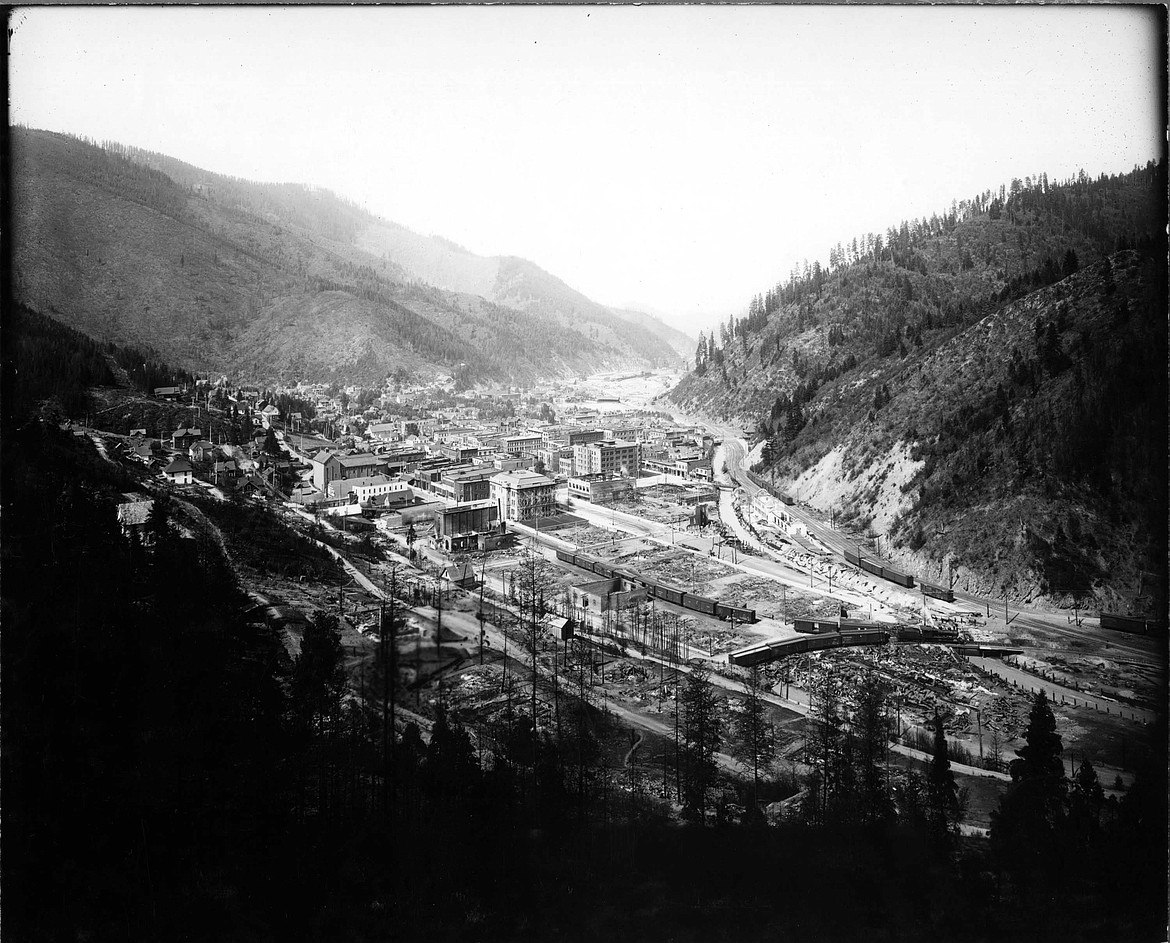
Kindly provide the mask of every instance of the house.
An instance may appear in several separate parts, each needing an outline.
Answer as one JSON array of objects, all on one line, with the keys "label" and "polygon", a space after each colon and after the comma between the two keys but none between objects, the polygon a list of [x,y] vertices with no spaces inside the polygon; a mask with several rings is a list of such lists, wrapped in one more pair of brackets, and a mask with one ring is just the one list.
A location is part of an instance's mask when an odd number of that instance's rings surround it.
[{"label": "house", "polygon": [[573,636],[573,624],[570,619],[548,613],[543,616],[540,622],[541,629],[561,641],[569,641]]},{"label": "house", "polygon": [[144,428],[130,430],[129,437],[132,441],[139,439],[145,439],[148,431]]},{"label": "house", "polygon": [[400,440],[401,436],[400,424],[397,422],[376,422],[370,424],[367,430],[367,434],[374,440],[388,443]]},{"label": "house", "polygon": [[181,451],[186,451],[194,444],[202,439],[202,430],[199,428],[180,428],[171,434],[171,445],[173,449]]},{"label": "house", "polygon": [[268,488],[262,480],[254,474],[248,474],[238,479],[234,484],[235,489],[237,494],[246,497],[259,493],[264,494]]},{"label": "house", "polygon": [[185,458],[179,457],[174,459],[171,463],[167,465],[163,472],[170,482],[177,485],[190,485],[193,481],[194,470],[190,462]]},{"label": "house", "polygon": [[234,459],[228,459],[224,461],[218,461],[213,464],[212,472],[213,480],[217,484],[223,481],[231,482],[240,477],[241,471],[238,465]]},{"label": "house", "polygon": [[119,504],[117,510],[117,520],[124,536],[129,537],[131,533],[137,533],[141,539],[146,536],[146,524],[153,506],[153,500],[138,500]]},{"label": "house", "polygon": [[145,464],[149,465],[153,460],[153,450],[150,444],[146,442],[142,442],[139,444],[132,444],[130,451],[131,456],[135,459]]},{"label": "house", "polygon": [[182,392],[181,388],[177,386],[167,386],[163,387],[154,388],[153,395],[160,398],[171,400],[179,398]]},{"label": "house", "polygon": [[217,449],[215,445],[211,442],[206,440],[199,440],[191,445],[188,450],[189,458],[194,462],[201,462],[210,461],[216,457]]},{"label": "house", "polygon": [[490,479],[491,496],[498,509],[500,519],[524,522],[558,514],[555,499],[556,483],[544,476],[531,471],[516,470],[501,472]]},{"label": "house", "polygon": [[464,588],[474,585],[476,581],[475,568],[470,564],[465,563],[461,564],[450,564],[442,570],[441,576],[448,584]]}]

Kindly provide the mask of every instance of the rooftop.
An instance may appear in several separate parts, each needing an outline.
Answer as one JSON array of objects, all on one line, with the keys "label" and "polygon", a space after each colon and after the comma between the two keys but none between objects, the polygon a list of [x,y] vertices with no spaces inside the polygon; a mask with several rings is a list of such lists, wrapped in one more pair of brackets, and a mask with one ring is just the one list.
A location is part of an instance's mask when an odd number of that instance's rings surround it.
[{"label": "rooftop", "polygon": [[515,470],[498,473],[491,478],[491,482],[502,484],[508,487],[517,488],[529,488],[545,486],[555,487],[555,482],[543,475],[527,470]]}]

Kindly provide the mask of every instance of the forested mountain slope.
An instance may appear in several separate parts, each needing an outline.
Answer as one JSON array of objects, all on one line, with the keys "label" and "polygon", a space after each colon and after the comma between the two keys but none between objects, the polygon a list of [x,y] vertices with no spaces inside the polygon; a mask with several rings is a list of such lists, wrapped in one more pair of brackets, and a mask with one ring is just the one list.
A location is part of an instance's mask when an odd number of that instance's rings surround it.
[{"label": "forested mountain slope", "polygon": [[[442,240],[418,237],[318,188],[289,184],[259,184],[208,173],[174,159],[113,144],[100,146],[63,135],[19,128],[12,133],[13,275],[16,300],[95,336],[154,349],[173,363],[192,369],[238,372],[257,380],[332,379],[373,382],[399,367],[418,374],[452,373],[467,383],[481,378],[520,380],[613,368],[642,368],[678,362],[669,328],[658,332],[589,301],[528,262],[477,258]],[[524,278],[500,276],[518,269]]]},{"label": "forested mountain slope", "polygon": [[722,345],[702,338],[695,368],[670,395],[681,405],[745,420],[766,440],[763,468],[799,498],[882,535],[882,552],[922,573],[983,592],[1136,609],[1156,605],[1165,590],[1166,272],[1164,167],[1150,165],[1128,174],[1052,185],[1043,176],[955,205],[945,214],[834,248],[829,270],[814,266],[753,300],[747,316],[721,326]]}]

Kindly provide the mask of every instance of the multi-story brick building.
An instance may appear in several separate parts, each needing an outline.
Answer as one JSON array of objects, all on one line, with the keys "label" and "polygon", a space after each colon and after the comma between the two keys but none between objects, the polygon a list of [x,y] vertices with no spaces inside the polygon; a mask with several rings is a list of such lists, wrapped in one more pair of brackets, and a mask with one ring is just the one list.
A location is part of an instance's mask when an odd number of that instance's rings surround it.
[{"label": "multi-story brick building", "polygon": [[640,446],[636,443],[623,440],[604,440],[599,442],[578,445],[574,446],[574,474],[578,476],[584,475],[603,474],[609,476],[637,477],[640,467]]},{"label": "multi-story brick building", "polygon": [[557,511],[555,500],[555,483],[549,478],[531,471],[516,470],[499,473],[491,478],[490,483],[492,500],[496,503],[501,520],[525,522],[544,517],[555,515]]}]

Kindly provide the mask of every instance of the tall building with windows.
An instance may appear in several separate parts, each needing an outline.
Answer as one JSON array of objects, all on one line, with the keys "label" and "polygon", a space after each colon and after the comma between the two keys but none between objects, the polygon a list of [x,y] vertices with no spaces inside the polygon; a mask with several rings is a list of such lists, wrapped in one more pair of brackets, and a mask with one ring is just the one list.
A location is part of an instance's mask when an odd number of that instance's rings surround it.
[{"label": "tall building with windows", "polygon": [[574,445],[574,474],[578,476],[598,474],[609,476],[637,477],[640,466],[640,446],[634,442],[613,439],[592,443]]},{"label": "tall building with windows", "polygon": [[500,472],[490,479],[491,497],[499,509],[499,519],[526,522],[542,517],[555,515],[557,511],[555,500],[555,483],[543,475],[524,470]]}]

